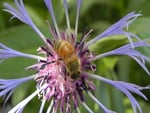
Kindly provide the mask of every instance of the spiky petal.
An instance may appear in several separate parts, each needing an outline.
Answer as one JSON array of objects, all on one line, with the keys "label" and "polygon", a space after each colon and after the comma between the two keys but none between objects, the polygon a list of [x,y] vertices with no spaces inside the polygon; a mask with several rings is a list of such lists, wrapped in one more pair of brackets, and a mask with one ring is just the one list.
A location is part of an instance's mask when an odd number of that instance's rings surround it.
[{"label": "spiky petal", "polygon": [[103,53],[103,54],[98,55],[93,59],[96,60],[107,56],[116,55],[125,55],[129,56],[135,60],[150,76],[150,73],[148,69],[145,64],[145,60],[146,61],[150,62],[150,58],[147,57],[141,53],[136,50],[136,48],[141,47],[149,47],[150,45],[150,44],[146,42],[149,40],[143,40],[145,41],[135,42],[133,43],[135,48],[134,50],[130,45],[131,44],[127,44],[119,48],[117,48],[111,51]]},{"label": "spiky petal", "polygon": [[149,86],[143,87],[133,84],[124,82],[122,81],[115,81],[107,79],[98,75],[87,73],[85,73],[89,76],[93,78],[101,81],[111,85],[112,86],[113,86],[119,90],[124,94],[127,96],[131,103],[132,107],[134,111],[134,113],[137,113],[137,109],[140,113],[142,113],[142,110],[139,104],[135,98],[131,93],[131,92],[135,93],[140,96],[144,99],[147,100],[146,96],[141,92],[141,90],[148,89],[150,89],[150,88]]},{"label": "spiky petal", "polygon": [[45,58],[38,56],[24,53],[17,51],[8,47],[1,43],[0,44],[0,63],[5,60],[9,58],[16,57],[22,57],[35,59],[40,60],[45,60]]},{"label": "spiky petal", "polygon": [[31,19],[28,14],[23,3],[23,0],[15,0],[15,4],[17,8],[17,9],[14,8],[10,5],[6,3],[4,3],[4,5],[6,9],[3,10],[13,15],[11,19],[16,18],[23,22],[24,23],[28,25],[40,36],[43,41],[45,41],[45,37],[36,26]]},{"label": "spiky petal", "polygon": [[123,34],[127,36],[129,41],[130,41],[132,48],[134,48],[134,46],[133,42],[131,38],[133,37],[139,40],[140,40],[139,37],[132,33],[128,32],[127,33],[124,29],[125,27],[129,28],[128,27],[137,17],[141,16],[141,14],[137,14],[134,12],[132,12],[128,14],[117,22],[111,26],[102,33],[97,36],[88,42],[87,41],[86,46],[89,46],[93,44],[100,39],[110,36],[115,35]]}]

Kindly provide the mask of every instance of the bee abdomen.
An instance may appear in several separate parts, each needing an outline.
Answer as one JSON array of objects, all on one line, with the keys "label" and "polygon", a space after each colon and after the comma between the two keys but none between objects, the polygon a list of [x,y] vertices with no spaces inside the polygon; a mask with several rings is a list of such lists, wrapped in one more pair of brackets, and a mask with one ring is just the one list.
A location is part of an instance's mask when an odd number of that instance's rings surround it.
[{"label": "bee abdomen", "polygon": [[74,54],[72,55],[66,60],[65,61],[67,72],[69,72],[72,78],[78,78],[80,75],[80,70],[79,72],[80,68],[80,62],[77,56],[77,55]]}]

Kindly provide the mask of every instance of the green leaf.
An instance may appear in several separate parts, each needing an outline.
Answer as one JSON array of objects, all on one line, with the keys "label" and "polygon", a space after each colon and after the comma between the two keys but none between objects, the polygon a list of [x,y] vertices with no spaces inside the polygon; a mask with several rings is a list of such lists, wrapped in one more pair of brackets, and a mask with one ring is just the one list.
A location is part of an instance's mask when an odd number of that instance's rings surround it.
[{"label": "green leaf", "polygon": [[[129,11],[134,11],[138,12],[141,11],[144,16],[150,16],[149,11],[150,1],[148,0],[130,0],[128,3],[127,13]],[[135,6],[135,4],[136,4],[136,5]]]},{"label": "green leaf", "polygon": [[109,51],[116,48],[121,46],[127,43],[127,38],[123,35],[115,35],[117,36],[106,37],[97,41],[96,43],[90,46],[90,50],[95,52],[97,54],[103,53],[107,51]]},{"label": "green leaf", "polygon": [[[141,39],[146,39],[150,38],[150,18],[148,17],[140,17],[142,18],[138,18],[134,23],[133,21],[133,25],[132,23],[130,27],[129,26],[129,31],[134,33],[138,35],[140,38]],[[138,49],[139,51],[148,56],[150,56],[149,48],[150,49],[149,47],[140,47],[142,48]],[[150,44],[150,39],[149,42]]]},{"label": "green leaf", "polygon": [[[1,32],[0,33],[0,42],[6,45],[11,48],[15,49],[15,50],[31,54],[37,54],[37,53],[36,49],[40,46],[44,44],[43,43],[39,37],[32,31],[32,29],[26,26],[22,25],[23,26],[18,26],[5,30]],[[37,62],[36,60],[25,58],[20,58],[16,57],[18,58],[12,58],[5,61],[0,65],[0,71],[1,77],[13,78],[13,76],[18,77],[19,77],[31,74],[32,73],[34,73],[34,71],[28,70],[29,71],[24,70],[26,67],[32,65]],[[43,31],[47,32],[47,31],[43,29]]]},{"label": "green leaf", "polygon": [[138,35],[139,35],[139,37],[143,39],[146,38],[150,38],[150,18],[148,17],[140,17],[134,21],[129,27],[129,31],[134,33]]}]

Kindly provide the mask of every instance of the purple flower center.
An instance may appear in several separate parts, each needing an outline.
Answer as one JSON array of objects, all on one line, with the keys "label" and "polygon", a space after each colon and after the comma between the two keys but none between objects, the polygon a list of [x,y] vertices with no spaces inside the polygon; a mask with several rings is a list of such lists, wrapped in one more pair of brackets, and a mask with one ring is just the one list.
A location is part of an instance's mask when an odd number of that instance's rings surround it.
[{"label": "purple flower center", "polygon": [[[46,84],[47,86],[42,92],[41,96],[45,99],[48,100],[54,99],[54,105],[56,105],[60,104],[62,110],[63,110],[65,106],[70,106],[72,99],[75,107],[75,109],[78,105],[79,101],[84,101],[84,96],[83,91],[89,90],[93,92],[94,89],[95,91],[95,87],[92,82],[88,79],[89,77],[85,74],[82,72],[87,71],[95,71],[95,67],[96,66],[91,63],[94,57],[92,53],[85,47],[84,43],[81,39],[80,43],[75,42],[75,35],[69,32],[65,32],[61,34],[62,39],[57,39],[57,34],[53,34],[56,36],[54,41],[50,41],[52,40],[47,39],[47,46],[41,47],[39,51],[45,54],[47,60],[45,61],[42,60],[37,63],[39,64],[34,65],[33,68],[37,70],[39,74],[36,78],[37,84],[37,88],[41,88],[42,86]],[[65,109],[70,109],[70,107],[68,108]]]}]

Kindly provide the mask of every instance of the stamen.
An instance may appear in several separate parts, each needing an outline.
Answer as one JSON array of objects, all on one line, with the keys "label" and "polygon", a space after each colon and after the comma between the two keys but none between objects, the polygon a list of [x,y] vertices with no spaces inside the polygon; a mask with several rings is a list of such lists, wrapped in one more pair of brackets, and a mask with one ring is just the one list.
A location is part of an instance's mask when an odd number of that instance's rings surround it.
[{"label": "stamen", "polygon": [[93,29],[92,29],[88,32],[84,31],[86,32],[84,32],[81,40],[80,43],[84,42],[87,37],[93,32]]},{"label": "stamen", "polygon": [[50,113],[51,109],[52,111],[53,103],[53,99],[52,99],[50,104],[48,108],[46,113]]},{"label": "stamen", "polygon": [[76,17],[75,28],[75,35],[77,39],[78,26],[79,14],[81,4],[82,0],[78,0],[77,9]]},{"label": "stamen", "polygon": [[43,47],[45,46],[41,46],[41,49],[47,53],[49,55],[53,57],[54,50],[53,50],[52,46],[47,46],[48,48]]},{"label": "stamen", "polygon": [[78,47],[75,47],[79,50],[76,52],[80,55],[83,50],[84,46],[85,43],[81,41],[80,44],[75,45]]},{"label": "stamen", "polygon": [[41,45],[41,49],[47,53],[48,51],[48,49],[42,46]]},{"label": "stamen", "polygon": [[86,100],[85,99],[81,88],[80,89],[80,85],[77,83],[76,85],[78,94],[80,99],[82,102]]},{"label": "stamen", "polygon": [[44,105],[45,107],[46,100],[42,100],[42,102],[39,113],[43,113]]},{"label": "stamen", "polygon": [[86,109],[89,113],[94,113],[87,105],[87,104],[83,102],[82,104]]},{"label": "stamen", "polygon": [[39,62],[43,63],[47,63],[47,60],[40,60]]},{"label": "stamen", "polygon": [[59,40],[61,38],[60,33],[56,20],[54,13],[52,4],[51,0],[44,0],[45,4],[47,7],[49,11],[52,18],[53,24],[54,24]]},{"label": "stamen", "polygon": [[8,91],[10,92],[6,94],[4,98],[3,108],[5,108],[5,107],[7,103],[8,99],[10,99],[10,98],[12,95],[14,91],[14,88],[12,91]]},{"label": "stamen", "polygon": [[50,39],[46,39],[47,43],[51,46],[53,46],[53,45]]},{"label": "stamen", "polygon": [[18,112],[19,113],[20,109],[22,112],[23,109],[29,101],[35,97],[38,93],[46,87],[46,85],[44,85],[40,88],[42,89],[37,90],[34,92],[29,96],[21,102],[18,104],[12,109],[7,113],[17,113]]},{"label": "stamen", "polygon": [[108,109],[101,103],[100,102],[100,101],[89,92],[88,91],[89,96],[102,108],[106,113],[117,113],[113,111],[112,111]]},{"label": "stamen", "polygon": [[52,28],[48,20],[45,22],[47,22],[50,32],[55,40],[55,37],[57,40],[58,38],[56,31],[55,32],[54,28]]},{"label": "stamen", "polygon": [[68,11],[67,1],[66,0],[62,0],[64,1],[64,5],[66,17],[67,26],[69,31],[70,31],[70,22],[69,18]]},{"label": "stamen", "polygon": [[80,110],[77,106],[77,112],[80,113],[82,112]]}]

